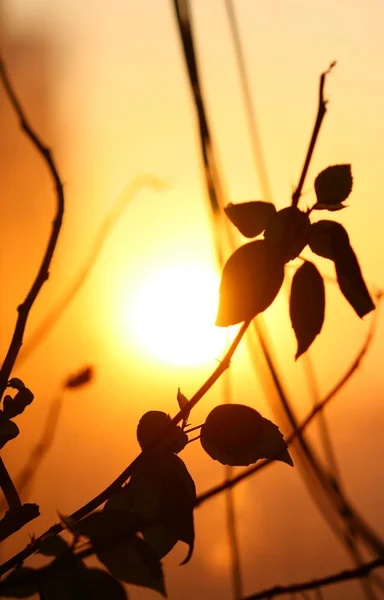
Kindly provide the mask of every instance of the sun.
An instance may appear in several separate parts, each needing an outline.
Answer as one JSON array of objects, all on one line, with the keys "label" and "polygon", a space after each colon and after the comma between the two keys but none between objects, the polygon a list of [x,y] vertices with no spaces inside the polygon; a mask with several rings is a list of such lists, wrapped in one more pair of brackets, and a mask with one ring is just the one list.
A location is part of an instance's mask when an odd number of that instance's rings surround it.
[{"label": "sun", "polygon": [[197,365],[221,357],[226,345],[226,330],[214,325],[218,304],[219,276],[212,270],[203,266],[192,264],[180,264],[159,270],[142,283],[134,297],[128,312],[129,327],[134,333],[137,340],[148,352],[162,361],[177,365]]}]

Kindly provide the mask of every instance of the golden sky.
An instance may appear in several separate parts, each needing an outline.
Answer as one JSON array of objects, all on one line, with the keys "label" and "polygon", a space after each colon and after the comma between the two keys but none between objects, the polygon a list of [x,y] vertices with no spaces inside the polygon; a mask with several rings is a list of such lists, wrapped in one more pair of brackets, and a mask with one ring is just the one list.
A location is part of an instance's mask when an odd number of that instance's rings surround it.
[{"label": "golden sky", "polygon": [[[25,339],[70,284],[80,263],[84,262],[102,220],[123,190],[139,174],[150,174],[166,182],[164,190],[142,189],[116,224],[86,284],[50,335],[33,356],[15,371],[35,392],[36,401],[18,420],[22,434],[3,451],[10,470],[17,473],[40,434],[51,402],[67,375],[85,364],[95,364],[95,384],[66,398],[54,446],[41,468],[28,499],[41,505],[42,517],[27,529],[38,533],[57,519],[55,512],[70,513],[112,481],[138,451],[134,436],[139,415],[153,407],[175,414],[177,387],[190,397],[216,366],[215,358],[191,367],[170,364],[151,355],[136,339],[127,314],[144,282],[161,269],[195,262],[214,271],[215,264],[194,112],[171,3],[163,0],[97,2],[69,0],[6,0],[3,7],[4,54],[14,81],[32,122],[53,150],[65,185],[67,203],[64,225],[49,279],[33,310]],[[279,208],[287,205],[301,169],[317,107],[318,76],[335,59],[338,64],[326,82],[328,109],[305,187],[304,206],[314,201],[312,186],[316,174],[330,164],[351,163],[355,183],[348,208],[334,217],[346,226],[369,285],[384,288],[383,185],[384,128],[383,5],[379,0],[270,1],[237,0],[236,6],[260,133],[274,200]],[[279,463],[236,489],[245,594],[266,586],[325,575],[350,564],[309,498],[298,471]],[[0,348],[4,353],[12,331],[16,308],[33,277],[48,235],[54,203],[51,185],[38,157],[23,138],[3,96],[0,116],[5,132],[1,172],[5,220],[0,224],[3,243],[1,263],[3,285],[0,320],[3,333]],[[203,85],[228,203],[262,198],[254,163],[224,1],[194,0],[193,13]],[[382,446],[383,326],[379,320],[375,341],[361,368],[327,411],[342,475],[349,494],[380,534],[384,535]],[[219,497],[196,511],[197,542],[194,558],[186,567],[178,567],[184,548],[178,549],[165,559],[169,598],[230,598],[227,545],[223,499]],[[325,326],[311,353],[322,392],[327,391],[350,363],[366,335],[370,317],[361,322],[333,286],[328,285]],[[298,414],[303,417],[310,407],[302,366],[294,363],[295,342],[284,297],[268,312],[273,344]],[[254,376],[244,343],[233,360],[233,401],[251,405],[272,418],[260,381]],[[201,492],[223,479],[223,469],[205,457],[197,443],[186,448],[183,456]],[[222,400],[219,383],[195,410],[193,423],[201,422],[209,409]],[[28,542],[25,530],[4,546],[4,555]],[[132,599],[150,598],[150,593],[132,588]],[[320,259],[317,263],[324,273],[333,274],[329,265]],[[361,598],[359,588],[351,585],[349,598]],[[339,598],[336,588],[327,598]]]}]

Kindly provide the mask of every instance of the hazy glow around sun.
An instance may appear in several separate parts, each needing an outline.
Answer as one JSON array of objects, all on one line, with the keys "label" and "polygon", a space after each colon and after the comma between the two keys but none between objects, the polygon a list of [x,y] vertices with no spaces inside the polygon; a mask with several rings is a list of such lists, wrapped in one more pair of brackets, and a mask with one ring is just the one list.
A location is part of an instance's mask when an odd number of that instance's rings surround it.
[{"label": "hazy glow around sun", "polygon": [[143,283],[135,296],[129,311],[129,324],[139,343],[153,355],[165,362],[180,365],[197,365],[221,357],[226,345],[226,329],[214,326],[218,303],[219,277],[211,270],[202,266],[190,264],[167,267],[157,272]]}]

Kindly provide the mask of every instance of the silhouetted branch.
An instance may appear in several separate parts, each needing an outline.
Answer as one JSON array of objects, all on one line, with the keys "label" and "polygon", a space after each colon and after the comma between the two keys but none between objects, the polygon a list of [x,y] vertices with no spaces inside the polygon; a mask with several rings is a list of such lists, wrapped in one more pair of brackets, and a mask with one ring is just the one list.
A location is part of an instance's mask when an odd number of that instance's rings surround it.
[{"label": "silhouetted branch", "polygon": [[57,200],[57,211],[52,226],[52,232],[40,267],[37,275],[27,296],[24,301],[18,308],[18,317],[12,340],[7,354],[0,371],[0,397],[3,395],[10,375],[23,341],[23,337],[28,316],[32,306],[38,294],[44,283],[49,277],[49,269],[60,231],[64,212],[64,195],[63,186],[51,153],[49,149],[44,145],[27,120],[20,104],[14,91],[2,59],[0,57],[0,77],[12,105],[19,119],[21,127],[37,149],[45,162],[50,173],[56,188]]},{"label": "silhouetted branch", "polygon": [[325,72],[321,74],[319,88],[319,104],[317,116],[309,146],[299,182],[297,187],[293,193],[292,198],[292,206],[297,206],[300,198],[308,169],[323,119],[326,112],[326,102],[323,95],[326,76],[336,64],[336,61],[333,61]]},{"label": "silhouetted branch", "polygon": [[29,357],[44,340],[58,321],[75,297],[84,284],[92,269],[102,249],[111,230],[121,216],[127,205],[132,201],[134,196],[141,188],[146,186],[155,189],[160,189],[165,186],[164,182],[152,175],[148,174],[144,174],[138,176],[125,188],[116,201],[103,221],[96,235],[88,256],[83,264],[78,271],[70,287],[52,307],[32,334],[25,342],[18,356],[17,362],[18,366],[25,362]]},{"label": "silhouetted branch", "polygon": [[[172,424],[178,424],[183,418],[198,402],[209,390],[229,366],[233,355],[236,350],[251,321],[246,321],[241,327],[230,347],[221,362],[208,379],[195,394],[185,406],[171,421]],[[134,470],[140,463],[142,454],[139,454],[136,458],[119,476],[114,482],[89,502],[69,516],[75,521],[78,521],[96,509],[111,496],[119,491],[122,486],[132,474]],[[0,566],[0,576],[20,564],[28,557],[38,550],[39,546],[43,539],[49,534],[57,534],[64,530],[63,524],[59,523],[52,526],[23,550],[18,553]],[[159,446],[167,434],[167,428],[165,428],[162,437],[159,441]]]},{"label": "silhouetted branch", "polygon": [[324,578],[316,579],[298,584],[293,584],[286,586],[276,586],[246,597],[242,600],[259,600],[271,598],[285,594],[301,592],[305,590],[315,590],[325,586],[355,579],[359,579],[367,577],[374,569],[384,566],[384,558],[380,558],[363,565],[355,569],[346,570]]},{"label": "silhouetted branch", "polygon": [[[33,304],[41,288],[49,276],[49,269],[60,231],[64,212],[64,197],[63,186],[51,154],[49,150],[41,141],[28,122],[11,83],[3,61],[0,56],[0,77],[9,99],[19,119],[21,127],[39,152],[46,164],[56,187],[57,199],[57,210],[52,226],[52,232],[40,268],[29,292],[24,301],[18,308],[18,317],[10,345],[0,371],[0,398],[2,398],[22,343],[27,320]],[[20,500],[10,477],[6,474],[6,468],[0,457],[0,484],[10,509],[20,507]]]},{"label": "silhouetted branch", "polygon": [[[348,369],[336,384],[309,414],[299,427],[300,432],[304,431],[313,420],[318,413],[324,409],[326,405],[330,402],[349,380],[357,370],[370,347],[375,332],[378,315],[378,309],[374,313],[371,321],[370,328],[365,340],[360,350]],[[197,497],[197,506],[199,506],[204,502],[225,490],[236,485],[248,477],[264,468],[273,462],[272,460],[264,460],[264,461],[254,465],[230,480],[214,487]],[[297,436],[297,432],[293,432],[286,440],[287,445],[290,445]],[[382,295],[380,292],[376,297],[378,308],[380,300],[382,300]]]}]

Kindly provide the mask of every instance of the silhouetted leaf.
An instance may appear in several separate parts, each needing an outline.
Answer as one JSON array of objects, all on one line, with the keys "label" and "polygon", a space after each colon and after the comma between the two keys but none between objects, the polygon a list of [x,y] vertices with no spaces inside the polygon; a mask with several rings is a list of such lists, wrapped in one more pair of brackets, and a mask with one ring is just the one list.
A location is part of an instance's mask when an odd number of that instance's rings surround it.
[{"label": "silhouetted leaf", "polygon": [[6,395],[3,400],[3,408],[4,416],[10,419],[20,414],[24,411],[27,406],[31,404],[34,398],[34,394],[28,388],[24,387],[18,391],[13,399],[11,395]]},{"label": "silhouetted leaf", "polygon": [[328,220],[322,220],[311,225],[309,244],[312,251],[322,257],[334,260],[339,250],[350,245],[348,233],[342,225],[334,221]]},{"label": "silhouetted leaf", "polygon": [[7,442],[16,437],[19,433],[19,428],[14,422],[4,418],[2,413],[0,420],[0,448],[3,448]]},{"label": "silhouetted leaf", "polygon": [[320,332],[324,321],[325,303],[325,291],[322,277],[318,270],[312,262],[305,261],[301,267],[295,273],[292,282],[290,301],[290,315],[292,326],[294,330],[298,344],[298,346],[295,358],[297,360],[310,346],[316,337]]},{"label": "silhouetted leaf", "polygon": [[80,591],[81,591],[83,595],[79,596],[79,600],[127,600],[128,597],[122,584],[111,576],[109,573],[100,569],[93,568],[83,569],[83,574]]},{"label": "silhouetted leaf", "polygon": [[40,544],[37,552],[45,556],[52,556],[57,557],[62,556],[71,551],[66,541],[58,535],[49,534],[44,538]]},{"label": "silhouetted leaf", "polygon": [[110,498],[104,508],[119,511],[125,510],[155,521],[155,524],[140,530],[143,536],[158,554],[161,557],[168,553],[179,539],[189,545],[190,549],[187,559],[189,559],[193,550],[194,537],[193,511],[196,501],[196,494],[194,482],[182,460],[174,454],[166,453],[147,456],[142,462],[127,484],[120,493]]},{"label": "silhouetted leaf", "polygon": [[321,209],[328,208],[328,210],[338,210],[344,206],[340,204],[349,196],[352,189],[353,181],[351,171],[351,165],[345,164],[331,166],[322,171],[315,179],[315,190],[317,198],[317,204],[314,205],[313,209]]},{"label": "silhouetted leaf", "polygon": [[19,391],[20,391],[25,388],[25,385],[21,379],[17,378],[12,378],[8,381],[7,386],[8,387],[10,387]]},{"label": "silhouetted leaf", "polygon": [[0,597],[5,598],[27,598],[39,592],[35,578],[36,570],[31,568],[19,567],[14,570],[4,579],[0,583]]},{"label": "silhouetted leaf", "polygon": [[96,553],[99,559],[108,569],[114,577],[127,583],[149,588],[157,591],[166,596],[164,581],[161,564],[155,553],[150,547],[146,541],[136,537],[127,541],[116,544],[110,544],[105,546],[95,547]]},{"label": "silhouetted leaf", "polygon": [[363,278],[357,258],[351,246],[347,246],[338,250],[335,257],[335,263],[337,279],[340,289],[347,300],[358,315],[361,318],[373,310],[375,306],[371,298]]},{"label": "silhouetted leaf", "polygon": [[303,212],[294,206],[289,206],[277,212],[275,216],[270,222],[264,233],[264,238],[274,244],[283,260],[283,262],[287,262],[297,257],[302,251],[308,243],[311,225],[309,219],[308,214]]},{"label": "silhouetted leaf", "polygon": [[[182,409],[188,404],[189,400],[181,393],[180,388],[178,388],[177,398],[178,404],[180,409]],[[189,410],[183,418],[182,424],[182,428],[184,431],[184,428],[188,426],[188,420],[190,412]]]},{"label": "silhouetted leaf", "polygon": [[276,209],[274,205],[268,202],[255,201],[236,204],[230,203],[224,210],[226,215],[245,237],[252,238],[262,233],[271,219],[276,213]]},{"label": "silhouetted leaf", "polygon": [[262,458],[267,458],[282,461],[294,466],[283,437],[276,425],[264,418],[255,410],[248,406],[236,404],[219,405],[211,411],[201,429],[201,443],[205,451],[214,459],[226,465],[237,466],[247,466]]},{"label": "silhouetted leaf", "polygon": [[127,600],[127,596],[122,584],[111,576],[108,572],[95,568],[89,569],[80,561],[73,560],[65,563],[63,561],[52,563],[42,574],[40,587],[41,596],[42,600]]},{"label": "silhouetted leaf", "polygon": [[233,253],[225,264],[220,285],[220,300],[216,322],[217,326],[226,327],[252,318],[266,309],[274,300],[282,284],[284,276],[284,268],[283,261],[276,255],[273,245],[269,244],[263,240],[248,243],[242,246]]},{"label": "silhouetted leaf", "polygon": [[188,441],[188,437],[179,426],[172,424],[170,416],[162,411],[157,411],[153,410],[148,412],[143,415],[139,422],[137,430],[137,439],[143,451],[163,451],[168,450],[171,452],[178,453],[185,447]]},{"label": "silhouetted leaf", "polygon": [[342,225],[328,220],[323,220],[312,225],[311,229],[310,246],[313,251],[321,256],[333,260],[335,264],[337,278],[340,289],[357,314],[361,317],[368,313],[375,308],[363,278],[357,258],[350,244],[348,235]]},{"label": "silhouetted leaf", "polygon": [[94,376],[94,372],[93,367],[89,366],[82,369],[77,373],[69,377],[64,384],[64,388],[69,389],[77,388],[87,384],[91,382]]}]

